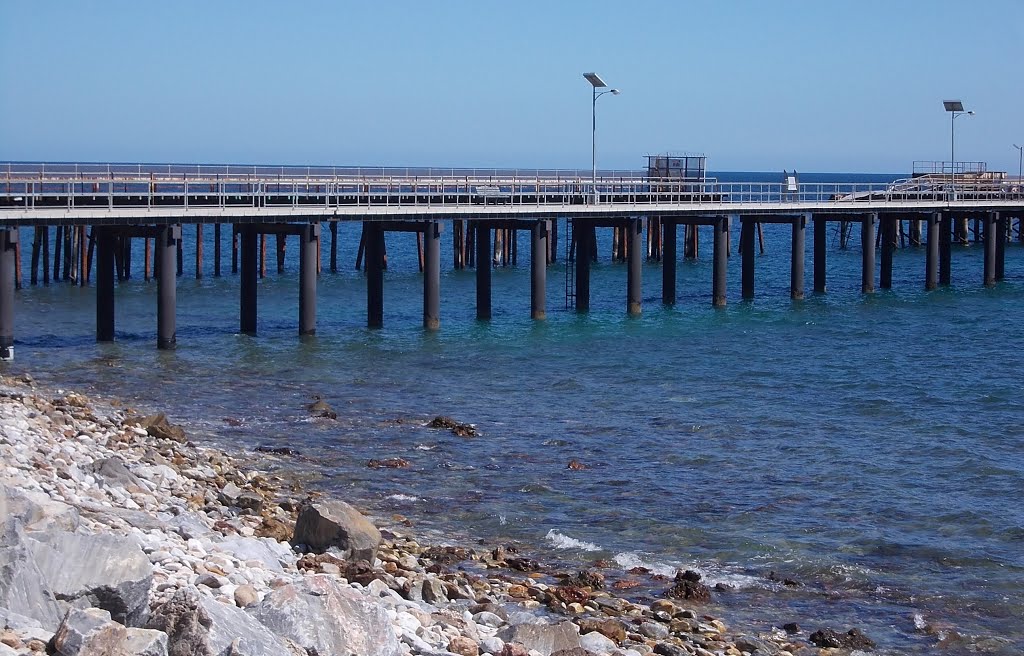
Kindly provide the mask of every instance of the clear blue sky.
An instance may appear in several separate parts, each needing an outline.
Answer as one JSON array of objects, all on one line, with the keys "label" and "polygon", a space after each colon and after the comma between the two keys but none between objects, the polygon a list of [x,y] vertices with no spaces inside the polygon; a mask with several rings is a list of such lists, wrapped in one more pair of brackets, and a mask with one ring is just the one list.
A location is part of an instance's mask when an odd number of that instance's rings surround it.
[{"label": "clear blue sky", "polygon": [[958,97],[978,115],[956,119],[957,159],[988,161],[991,169],[1017,171],[1016,143],[1024,143],[1024,0],[948,1],[873,0],[675,1],[513,1],[276,2],[220,0],[54,2],[3,0],[0,9],[0,159],[311,164],[563,167],[590,168],[590,87],[580,74],[593,70],[624,92],[598,102],[598,158],[601,168],[641,168],[643,154],[668,150],[706,152],[711,170],[766,170],[908,172],[913,160],[949,159],[950,121],[940,101]]}]

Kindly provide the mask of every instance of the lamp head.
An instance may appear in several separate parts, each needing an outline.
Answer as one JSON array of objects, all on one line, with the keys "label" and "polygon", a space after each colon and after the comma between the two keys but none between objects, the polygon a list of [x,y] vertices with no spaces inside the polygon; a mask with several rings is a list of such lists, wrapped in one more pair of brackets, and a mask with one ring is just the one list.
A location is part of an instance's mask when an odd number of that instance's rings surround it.
[{"label": "lamp head", "polygon": [[612,89],[611,88],[610,93],[614,95],[618,95],[622,92],[618,89]]},{"label": "lamp head", "polygon": [[975,115],[975,111],[971,110],[970,110],[966,112],[968,113],[967,114],[972,116]]}]

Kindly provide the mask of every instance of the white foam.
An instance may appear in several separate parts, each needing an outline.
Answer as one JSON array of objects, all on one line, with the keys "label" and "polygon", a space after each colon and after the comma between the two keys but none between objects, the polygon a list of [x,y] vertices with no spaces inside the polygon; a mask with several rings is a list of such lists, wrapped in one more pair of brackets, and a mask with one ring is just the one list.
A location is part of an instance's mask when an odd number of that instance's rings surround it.
[{"label": "white foam", "polygon": [[679,570],[692,570],[701,575],[702,582],[710,587],[721,584],[734,589],[752,588],[756,587],[763,588],[768,587],[763,579],[753,576],[721,570],[717,567],[707,568],[691,563],[678,565],[661,562],[650,562],[645,560],[638,554],[634,552],[624,552],[616,555],[613,560],[622,568],[626,570],[636,567],[645,567],[654,574],[670,577],[674,577]]},{"label": "white foam", "polygon": [[923,615],[919,613],[915,613],[913,616],[913,620],[914,626],[917,631],[923,631],[928,625],[925,620]]},{"label": "white foam", "polygon": [[400,501],[407,501],[411,502],[418,501],[418,497],[414,496],[397,493],[389,496],[385,498],[389,500]]},{"label": "white foam", "polygon": [[636,552],[623,552],[616,555],[613,560],[621,567],[626,570],[636,567],[644,567],[656,574],[670,577],[675,575],[677,568],[668,564],[660,563],[649,563],[641,558]]},{"label": "white foam", "polygon": [[600,551],[601,549],[598,545],[576,539],[561,533],[552,528],[545,537],[555,548],[564,549],[573,549],[587,551]]},{"label": "white foam", "polygon": [[418,444],[415,448],[419,450],[429,451],[437,448],[437,445]]}]

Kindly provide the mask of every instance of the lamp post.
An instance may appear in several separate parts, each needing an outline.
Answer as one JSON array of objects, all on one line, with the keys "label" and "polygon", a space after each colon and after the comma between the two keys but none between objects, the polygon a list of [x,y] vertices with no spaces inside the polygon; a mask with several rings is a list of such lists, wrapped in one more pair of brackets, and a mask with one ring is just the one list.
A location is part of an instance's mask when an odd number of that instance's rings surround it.
[{"label": "lamp post", "polygon": [[598,195],[596,183],[596,103],[598,98],[606,94],[619,95],[620,89],[611,89],[604,91],[598,91],[599,88],[605,89],[608,85],[594,72],[584,74],[585,79],[591,83],[593,92],[592,101],[592,186],[593,202],[596,203],[598,199]]},{"label": "lamp post", "polygon": [[1022,179],[1022,171],[1024,171],[1024,146],[1014,144],[1014,146],[1019,152],[1018,184],[1017,187],[1020,192],[1022,185],[1024,185],[1024,179]]},{"label": "lamp post", "polygon": [[961,100],[945,100],[943,103],[945,110],[951,114],[951,158],[950,162],[951,166],[952,200],[956,200],[955,175],[956,175],[955,152],[955,119],[962,115],[974,115],[975,111],[965,111]]}]

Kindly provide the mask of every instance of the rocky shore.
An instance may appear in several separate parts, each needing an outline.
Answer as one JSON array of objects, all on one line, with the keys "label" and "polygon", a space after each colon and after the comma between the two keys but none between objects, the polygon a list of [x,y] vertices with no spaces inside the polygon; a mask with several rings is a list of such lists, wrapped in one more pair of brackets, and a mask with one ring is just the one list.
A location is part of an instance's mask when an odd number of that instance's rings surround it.
[{"label": "rocky shore", "polygon": [[37,389],[30,379],[0,378],[0,655],[49,654],[92,656],[383,656],[420,655],[499,656],[790,655],[845,654],[874,647],[871,641],[856,631],[819,630],[809,636],[793,625],[756,635],[739,634],[701,608],[710,592],[694,572],[682,572],[665,584],[665,597],[647,605],[620,596],[625,586],[607,584],[599,566],[576,572],[546,572],[528,556],[505,546],[472,549],[459,545],[428,545],[393,530],[381,530],[349,504],[305,490],[294,480],[254,469],[252,459],[193,444],[186,431],[160,415],[144,415],[119,406],[116,400],[92,400],[73,392]]}]

